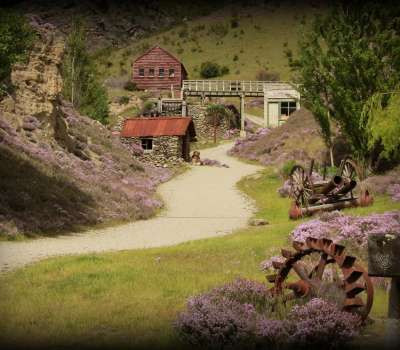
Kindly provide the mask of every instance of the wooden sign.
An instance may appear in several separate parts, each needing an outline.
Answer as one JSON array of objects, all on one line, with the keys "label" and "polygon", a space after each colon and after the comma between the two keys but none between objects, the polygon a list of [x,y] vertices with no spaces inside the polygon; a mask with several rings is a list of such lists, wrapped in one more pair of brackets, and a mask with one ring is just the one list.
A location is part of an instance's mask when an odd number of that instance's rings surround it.
[{"label": "wooden sign", "polygon": [[368,273],[370,276],[389,277],[400,277],[400,234],[376,234],[374,235],[370,235],[368,241]]}]

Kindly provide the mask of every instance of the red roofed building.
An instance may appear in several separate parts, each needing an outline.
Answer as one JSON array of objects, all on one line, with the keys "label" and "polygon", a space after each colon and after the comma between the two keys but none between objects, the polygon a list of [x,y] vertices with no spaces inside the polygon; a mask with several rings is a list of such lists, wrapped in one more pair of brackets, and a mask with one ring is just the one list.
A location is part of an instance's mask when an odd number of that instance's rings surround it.
[{"label": "red roofed building", "polygon": [[187,71],[181,62],[171,54],[159,46],[155,46],[137,58],[132,65],[132,80],[139,89],[156,90],[172,90],[180,90],[182,85],[182,80],[187,79]]},{"label": "red roofed building", "polygon": [[190,161],[190,141],[194,140],[196,134],[192,118],[188,117],[181,117],[169,116],[167,117],[142,118],[126,119],[120,135],[123,142],[133,145],[136,149],[140,146],[143,150],[142,159],[162,166],[166,163],[177,163],[183,160]]}]

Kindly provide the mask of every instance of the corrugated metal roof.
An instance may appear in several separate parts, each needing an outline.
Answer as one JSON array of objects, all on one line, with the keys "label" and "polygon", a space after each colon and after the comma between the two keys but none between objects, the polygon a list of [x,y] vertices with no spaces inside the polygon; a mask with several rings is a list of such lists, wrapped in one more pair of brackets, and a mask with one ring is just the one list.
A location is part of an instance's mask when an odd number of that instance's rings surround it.
[{"label": "corrugated metal roof", "polygon": [[121,137],[125,137],[168,136],[182,136],[189,132],[192,137],[195,136],[194,124],[191,117],[154,117],[152,118],[138,118],[125,120],[123,128],[121,132]]}]

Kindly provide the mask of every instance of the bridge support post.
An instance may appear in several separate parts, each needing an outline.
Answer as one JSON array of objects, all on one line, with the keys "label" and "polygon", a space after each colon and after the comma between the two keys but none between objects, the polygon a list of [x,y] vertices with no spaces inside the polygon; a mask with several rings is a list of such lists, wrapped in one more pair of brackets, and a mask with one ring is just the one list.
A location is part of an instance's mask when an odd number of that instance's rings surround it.
[{"label": "bridge support post", "polygon": [[157,111],[160,116],[162,113],[162,100],[160,96],[157,101]]},{"label": "bridge support post", "polygon": [[264,90],[264,115],[263,126],[265,127],[269,127],[269,102],[268,97],[266,92]]},{"label": "bridge support post", "polygon": [[245,97],[243,93],[241,96],[240,94],[240,118],[241,122],[240,137],[244,137],[246,136],[245,127],[245,107],[244,103],[245,101]]},{"label": "bridge support post", "polygon": [[187,104],[186,100],[183,99],[182,102],[182,109],[181,107],[182,115],[183,117],[187,116]]}]

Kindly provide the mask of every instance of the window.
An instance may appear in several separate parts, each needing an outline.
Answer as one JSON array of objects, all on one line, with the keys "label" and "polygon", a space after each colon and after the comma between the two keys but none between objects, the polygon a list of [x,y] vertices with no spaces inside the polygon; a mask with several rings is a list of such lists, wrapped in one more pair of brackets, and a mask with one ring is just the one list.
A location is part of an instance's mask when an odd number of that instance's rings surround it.
[{"label": "window", "polygon": [[282,101],[284,102],[280,102],[280,115],[284,115],[288,116],[296,110],[296,102],[294,101]]},{"label": "window", "polygon": [[155,73],[155,72],[154,68],[149,68],[149,76],[154,77]]},{"label": "window", "polygon": [[171,68],[169,70],[169,77],[174,77],[175,75],[174,70],[175,69]]},{"label": "window", "polygon": [[144,77],[144,68],[139,68],[139,75],[140,77]]},{"label": "window", "polygon": [[142,147],[145,152],[148,152],[152,151],[153,147],[153,139],[151,138],[141,138],[141,143]]},{"label": "window", "polygon": [[159,77],[164,77],[164,68],[159,68]]}]

